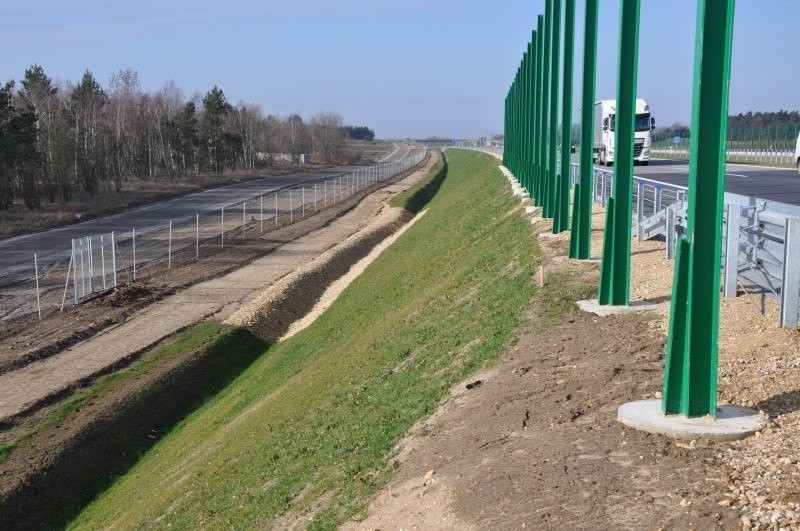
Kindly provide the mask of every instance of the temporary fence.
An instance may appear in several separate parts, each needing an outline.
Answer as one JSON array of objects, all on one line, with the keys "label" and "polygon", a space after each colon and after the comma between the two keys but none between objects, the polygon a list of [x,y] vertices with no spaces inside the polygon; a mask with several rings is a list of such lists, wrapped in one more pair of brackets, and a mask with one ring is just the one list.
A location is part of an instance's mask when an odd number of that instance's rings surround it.
[{"label": "temporary fence", "polygon": [[0,272],[0,321],[34,315],[40,319],[46,313],[64,309],[68,305],[79,304],[128,282],[134,282],[143,275],[151,278],[184,262],[202,259],[206,254],[219,253],[237,242],[258,237],[264,233],[299,221],[345,200],[420,163],[428,153],[426,148],[401,159],[362,168],[348,174],[304,183],[271,191],[217,208],[199,211],[189,216],[142,228],[83,236],[68,242],[64,251],[36,253],[13,260],[4,260]]}]

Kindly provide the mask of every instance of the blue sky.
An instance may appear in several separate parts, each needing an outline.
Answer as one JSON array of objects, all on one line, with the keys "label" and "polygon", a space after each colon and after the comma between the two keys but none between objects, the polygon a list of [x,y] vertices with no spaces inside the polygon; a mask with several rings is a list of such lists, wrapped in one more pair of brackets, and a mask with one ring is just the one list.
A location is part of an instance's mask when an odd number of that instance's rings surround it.
[{"label": "blue sky", "polygon": [[[156,90],[173,79],[188,97],[218,84],[232,102],[244,101],[259,104],[267,113],[312,115],[318,111],[334,110],[342,114],[347,123],[372,127],[380,137],[473,137],[502,130],[503,101],[539,14],[544,12],[544,0],[377,0],[229,0],[225,2],[205,0],[32,0],[12,3],[6,0],[0,19],[0,80],[20,79],[28,66],[38,62],[52,78],[76,81],[87,67],[105,87],[112,73],[127,66],[138,72],[144,90]],[[797,52],[797,28],[800,21],[800,0],[741,0],[737,1],[730,111],[800,109],[797,85],[800,74],[800,56]],[[648,99],[659,125],[689,121],[696,2],[688,0],[643,0],[639,60],[639,95]],[[598,82],[598,99],[615,97],[619,0],[601,0]],[[580,62],[584,3],[578,0],[576,59]],[[581,76],[576,75],[576,99]]]}]

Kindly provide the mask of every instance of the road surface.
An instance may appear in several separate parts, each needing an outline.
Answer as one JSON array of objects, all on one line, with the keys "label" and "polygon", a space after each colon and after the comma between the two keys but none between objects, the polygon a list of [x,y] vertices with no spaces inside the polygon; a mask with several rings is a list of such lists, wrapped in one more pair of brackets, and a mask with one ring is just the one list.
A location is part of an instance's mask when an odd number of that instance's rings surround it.
[{"label": "road surface", "polygon": [[[333,168],[281,176],[274,176],[203,191],[111,215],[89,220],[78,224],[66,226],[27,235],[19,236],[0,241],[0,271],[6,264],[35,253],[45,254],[69,250],[72,239],[99,234],[128,232],[132,229],[139,231],[146,227],[167,223],[171,220],[188,218],[199,212],[214,210],[258,196],[273,193],[280,189],[333,179],[366,168],[361,166]],[[380,162],[389,162],[401,159],[410,153],[410,148],[404,144],[395,144],[394,151]]]}]

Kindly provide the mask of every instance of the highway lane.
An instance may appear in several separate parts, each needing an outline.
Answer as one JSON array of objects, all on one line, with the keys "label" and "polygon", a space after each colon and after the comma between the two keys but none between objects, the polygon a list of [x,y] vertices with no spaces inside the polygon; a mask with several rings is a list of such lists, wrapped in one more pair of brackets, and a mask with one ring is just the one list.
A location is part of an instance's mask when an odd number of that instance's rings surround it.
[{"label": "highway lane", "polygon": [[[317,182],[321,183],[366,168],[363,166],[339,167],[280,176],[269,177],[202,191],[115,214],[41,232],[15,237],[0,241],[0,268],[7,263],[36,252],[43,254],[68,250],[72,239],[92,235],[114,232],[120,233],[134,229],[139,231],[148,226],[167,223],[171,220],[188,218],[199,212],[214,210],[264,194],[270,194],[284,188]],[[388,162],[399,160],[408,155],[411,150],[407,145],[398,143],[390,154],[380,162]]]},{"label": "highway lane", "polygon": [[[800,178],[795,168],[778,168],[728,163],[726,167],[725,188],[727,192],[795,205],[800,205]],[[634,172],[635,176],[675,185],[688,186],[689,162],[685,161],[665,159],[652,159],[649,166],[634,166]],[[613,167],[595,166],[599,169],[613,170]]]}]

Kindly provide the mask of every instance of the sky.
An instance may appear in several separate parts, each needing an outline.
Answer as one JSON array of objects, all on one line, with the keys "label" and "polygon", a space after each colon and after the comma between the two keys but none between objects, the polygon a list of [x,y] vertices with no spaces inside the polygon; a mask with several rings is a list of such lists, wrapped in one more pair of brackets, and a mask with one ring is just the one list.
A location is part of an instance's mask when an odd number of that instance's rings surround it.
[{"label": "sky", "polygon": [[[126,67],[137,71],[143,90],[154,91],[173,80],[189,98],[219,85],[230,102],[259,104],[265,113],[283,116],[297,111],[307,118],[320,111],[338,111],[347,124],[369,126],[381,138],[432,137],[473,138],[503,131],[504,100],[539,14],[544,14],[544,0],[224,0],[26,0],[4,0],[0,18],[0,81],[19,80],[33,63],[40,64],[51,78],[75,82],[88,68],[104,87],[114,73]],[[797,86],[800,75],[800,55],[796,50],[800,0],[739,0],[736,4],[730,101],[730,113],[800,109]],[[696,4],[695,0],[642,0],[639,56],[638,95],[647,99],[658,126],[690,121]],[[601,0],[597,99],[615,98],[619,0]],[[579,100],[584,1],[577,0],[575,100]]]}]

